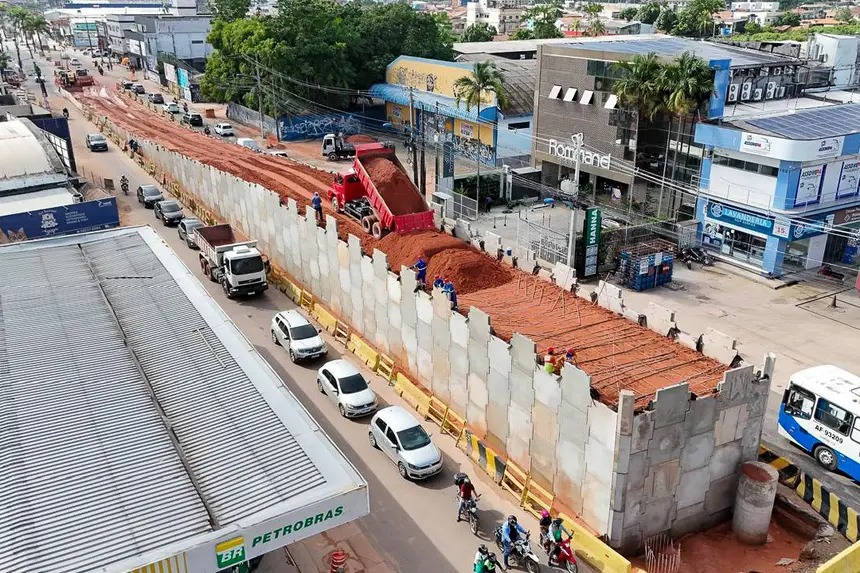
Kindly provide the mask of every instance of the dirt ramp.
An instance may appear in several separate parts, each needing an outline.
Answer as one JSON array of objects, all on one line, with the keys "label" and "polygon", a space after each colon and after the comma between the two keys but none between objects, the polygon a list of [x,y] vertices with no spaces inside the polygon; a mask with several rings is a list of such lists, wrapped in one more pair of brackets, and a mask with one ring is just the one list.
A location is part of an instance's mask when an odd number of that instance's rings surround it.
[{"label": "dirt ramp", "polygon": [[485,254],[470,248],[465,249],[453,249],[442,251],[430,258],[428,269],[428,281],[432,281],[434,276],[438,275],[452,281],[459,296],[505,284],[513,280],[514,270],[491,258]]}]

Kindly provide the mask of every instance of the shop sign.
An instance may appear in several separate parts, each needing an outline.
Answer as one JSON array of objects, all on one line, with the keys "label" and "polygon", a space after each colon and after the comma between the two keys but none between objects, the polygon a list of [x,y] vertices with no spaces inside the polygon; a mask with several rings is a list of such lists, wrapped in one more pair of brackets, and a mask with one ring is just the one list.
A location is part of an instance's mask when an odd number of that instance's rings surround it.
[{"label": "shop sign", "polygon": [[783,217],[775,217],[773,225],[773,229],[772,234],[777,237],[784,238],[786,239],[790,237],[791,227],[791,221]]},{"label": "shop sign", "polygon": [[803,206],[819,202],[822,183],[826,165],[820,165],[818,166],[803,168],[801,171],[794,203],[794,207]]},{"label": "shop sign", "polygon": [[461,121],[460,124],[460,136],[466,138],[473,138],[473,127],[471,124]]},{"label": "shop sign", "polygon": [[[592,152],[585,149],[580,149],[580,161],[583,164],[608,170],[611,168],[611,155]],[[562,143],[554,139],[549,139],[549,154],[572,162],[576,162],[576,147]]]},{"label": "shop sign", "polygon": [[705,216],[711,219],[729,224],[762,234],[769,235],[773,234],[774,221],[769,217],[747,212],[742,210],[715,202],[709,202],[706,206]]},{"label": "shop sign", "polygon": [[842,225],[860,222],[860,206],[840,210],[834,213],[834,225]]},{"label": "shop sign", "polygon": [[602,215],[600,209],[592,207],[586,210],[584,233],[585,258],[584,275],[585,277],[597,274],[599,245],[601,233],[601,225]]},{"label": "shop sign", "polygon": [[837,199],[852,197],[856,195],[858,191],[858,185],[860,185],[860,160],[854,159],[855,160],[843,161],[836,194]]},{"label": "shop sign", "polygon": [[844,137],[831,138],[809,141],[799,141],[761,135],[753,133],[741,132],[740,140],[738,146],[738,151],[751,154],[795,161],[808,161],[838,157],[842,155]]}]

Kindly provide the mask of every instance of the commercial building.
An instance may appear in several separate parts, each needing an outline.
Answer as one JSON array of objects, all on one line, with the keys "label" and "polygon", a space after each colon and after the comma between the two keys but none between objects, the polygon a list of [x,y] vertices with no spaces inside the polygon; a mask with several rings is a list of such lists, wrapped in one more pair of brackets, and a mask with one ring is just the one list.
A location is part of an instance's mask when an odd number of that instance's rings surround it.
[{"label": "commercial building", "polygon": [[696,212],[703,244],[758,271],[775,277],[792,270],[814,268],[824,263],[853,264],[858,254],[857,243],[860,238],[860,104],[827,105],[819,107],[700,125],[696,128],[696,141],[705,147]]},{"label": "commercial building", "polygon": [[658,35],[575,39],[562,44],[542,44],[538,46],[539,66],[535,98],[535,121],[532,160],[536,167],[540,165],[542,183],[559,188],[572,177],[575,161],[571,137],[582,132],[585,146],[581,161],[580,190],[589,194],[594,201],[617,205],[630,213],[693,217],[695,194],[678,193],[660,182],[665,178],[687,186],[699,173],[703,149],[692,144],[693,121],[679,122],[677,118],[660,113],[652,120],[640,116],[636,110],[622,108],[613,92],[614,81],[621,76],[612,63],[627,60],[637,54],[655,53],[667,63],[684,52],[691,52],[705,61],[714,71],[716,91],[708,105],[708,117],[721,117],[732,104],[785,99],[794,95],[796,83],[794,77],[798,60],[792,57],[738,48],[726,45]]},{"label": "commercial building", "polygon": [[370,513],[366,482],[176,255],[150,227],[136,227],[0,246],[0,289],[4,334],[0,342],[0,380],[5,398],[0,440],[4,443],[4,485],[0,493],[8,535],[0,561],[2,571],[125,573],[131,571],[171,571],[181,573],[215,573]]},{"label": "commercial building", "polygon": [[478,0],[466,3],[466,28],[478,24],[486,24],[492,27],[502,36],[511,34],[521,26],[524,9],[531,3],[524,0]]},{"label": "commercial building", "polygon": [[[373,85],[370,90],[371,96],[386,101],[386,115],[389,122],[399,130],[408,130],[414,123],[417,133],[423,131],[428,139],[436,141],[436,135],[445,142],[449,142],[454,153],[492,166],[505,163],[514,165],[525,164],[531,148],[530,144],[535,62],[506,60],[483,54],[471,54],[462,58],[469,61],[449,62],[402,56],[389,65],[386,72],[386,83]],[[485,94],[481,105],[467,108],[464,102],[457,104],[454,83],[460,78],[468,76],[474,67],[474,61],[493,61],[502,72],[508,101],[505,106],[499,106],[494,93]]]},{"label": "commercial building", "polygon": [[156,71],[158,54],[171,55],[194,69],[204,70],[206,60],[213,50],[207,39],[211,26],[212,17],[204,15],[177,16],[169,15],[159,15],[157,16],[139,16],[135,18],[136,29],[128,34],[130,53],[145,61],[144,69]]}]

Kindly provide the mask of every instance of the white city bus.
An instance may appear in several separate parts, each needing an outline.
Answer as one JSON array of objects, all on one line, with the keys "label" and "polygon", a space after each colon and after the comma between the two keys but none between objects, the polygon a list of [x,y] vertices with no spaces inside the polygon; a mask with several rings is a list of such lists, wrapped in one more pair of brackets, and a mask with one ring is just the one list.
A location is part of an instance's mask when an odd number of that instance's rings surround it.
[{"label": "white city bus", "polygon": [[860,482],[860,378],[833,365],[822,365],[799,371],[792,376],[784,395],[778,419],[779,433],[812,454],[820,465],[832,471],[837,469]]}]

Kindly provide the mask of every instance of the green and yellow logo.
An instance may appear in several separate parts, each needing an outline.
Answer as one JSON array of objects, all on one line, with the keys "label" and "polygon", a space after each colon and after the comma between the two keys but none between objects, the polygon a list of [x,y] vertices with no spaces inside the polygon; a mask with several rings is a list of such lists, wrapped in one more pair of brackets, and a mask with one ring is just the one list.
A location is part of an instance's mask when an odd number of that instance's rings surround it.
[{"label": "green and yellow logo", "polygon": [[244,537],[239,537],[222,542],[216,545],[216,553],[217,565],[219,569],[238,564],[246,561],[244,542]]}]

